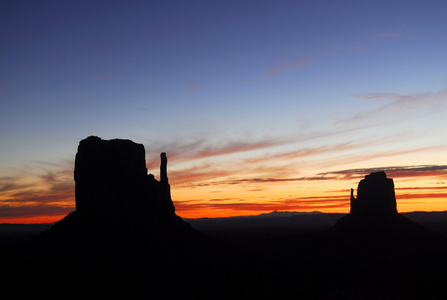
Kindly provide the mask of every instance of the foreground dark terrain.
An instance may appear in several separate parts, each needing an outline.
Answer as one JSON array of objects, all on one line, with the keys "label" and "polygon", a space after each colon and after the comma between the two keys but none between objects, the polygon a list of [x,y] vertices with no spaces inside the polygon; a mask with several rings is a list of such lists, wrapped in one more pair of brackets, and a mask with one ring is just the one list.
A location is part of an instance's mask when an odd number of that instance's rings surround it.
[{"label": "foreground dark terrain", "polygon": [[75,165],[76,197],[76,210],[54,224],[26,225],[0,224],[1,263],[3,272],[2,291],[16,299],[142,299],[337,299],[444,299],[447,291],[447,270],[446,213],[398,214],[393,181],[382,172],[372,173],[360,181],[356,198],[351,194],[351,212],[347,215],[314,213],[306,214],[279,212],[257,216],[214,219],[183,220],[175,214],[166,170],[167,160],[165,153],[161,154],[160,181],[145,170],[144,147],[127,140],[104,141],[96,137],[90,137],[80,142]]},{"label": "foreground dark terrain", "polygon": [[[447,290],[447,244],[444,237],[447,233],[447,213],[412,213],[403,215],[419,223],[435,234],[422,240],[392,241],[374,239],[360,243],[328,236],[328,231],[343,214],[282,215],[278,212],[263,216],[188,220],[192,227],[222,242],[235,252],[216,258],[212,266],[200,264],[204,254],[191,254],[195,259],[185,261],[177,260],[178,266],[166,261],[160,261],[150,267],[143,263],[150,264],[147,258],[139,260],[109,261],[105,260],[83,261],[81,265],[73,266],[69,260],[61,266],[34,262],[30,265],[10,264],[11,285],[26,282],[31,287],[25,295],[46,298],[65,296],[94,298],[101,295],[107,298],[136,297],[147,295],[157,299],[173,296],[191,298],[272,298],[333,299],[443,299]],[[35,225],[0,225],[2,231],[0,239],[2,247],[17,245],[34,237],[43,229],[50,227],[52,223]]]}]

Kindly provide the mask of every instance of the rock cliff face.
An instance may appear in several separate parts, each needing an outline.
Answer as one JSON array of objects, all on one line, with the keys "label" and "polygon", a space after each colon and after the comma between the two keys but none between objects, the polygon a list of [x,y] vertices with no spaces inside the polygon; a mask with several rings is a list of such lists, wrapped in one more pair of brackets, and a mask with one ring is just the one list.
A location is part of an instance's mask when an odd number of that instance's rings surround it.
[{"label": "rock cliff face", "polygon": [[110,140],[103,140],[97,137],[91,136],[81,141],[76,155],[74,175],[75,182],[76,208],[80,213],[93,215],[97,217],[134,212],[139,215],[144,214],[148,217],[154,215],[160,215],[175,214],[175,209],[170,196],[170,188],[167,177],[167,160],[165,152],[161,154],[161,164],[160,168],[161,180],[157,181],[152,174],[147,174],[144,146],[131,141],[118,139]]},{"label": "rock cliff face", "polygon": [[397,214],[397,209],[396,202],[393,179],[387,178],[386,174],[383,172],[376,172],[365,176],[365,179],[361,180],[358,186],[357,193],[357,200],[353,195],[353,189],[351,189],[351,209],[350,213],[353,215],[363,216],[368,215],[392,215]]},{"label": "rock cliff face", "polygon": [[355,198],[353,189],[351,189],[351,209],[349,214],[338,220],[333,229],[343,234],[358,234],[357,238],[363,238],[367,239],[373,237],[381,239],[387,239],[398,240],[402,237],[416,234],[421,235],[425,234],[425,229],[401,215],[397,211],[397,207],[393,179],[387,177],[384,171],[379,172],[375,172],[365,176],[359,183],[357,191],[357,198]]},{"label": "rock cliff face", "polygon": [[[167,173],[167,155],[161,152],[160,180],[156,180],[153,175],[147,174],[144,147],[129,140],[103,140],[97,137],[88,137],[80,142],[76,156],[74,176],[76,185],[76,209],[59,221],[52,227],[29,242],[9,251],[6,255],[8,259],[7,270],[20,272],[20,276],[33,273],[29,282],[38,283],[28,289],[31,293],[17,298],[71,298],[107,298],[111,299],[144,298],[168,299],[183,298],[197,298],[198,290],[209,298],[209,292],[225,290],[229,286],[241,285],[245,278],[242,269],[250,270],[240,255],[212,238],[197,231],[175,214]],[[34,294],[41,290],[42,295]]]},{"label": "rock cliff face", "polygon": [[176,214],[171,197],[167,173],[167,155],[161,152],[160,181],[156,180],[152,174],[147,174],[144,146],[128,140],[117,139],[111,140],[103,140],[98,137],[91,136],[80,142],[76,156],[74,173],[76,210],[59,221],[51,228],[39,236],[29,247],[26,255],[32,259],[79,259],[84,260],[137,258],[146,260],[156,258],[155,253],[163,253],[160,258],[181,253],[186,257],[201,251],[201,246],[205,249],[214,247],[214,242],[207,237],[193,229]]}]

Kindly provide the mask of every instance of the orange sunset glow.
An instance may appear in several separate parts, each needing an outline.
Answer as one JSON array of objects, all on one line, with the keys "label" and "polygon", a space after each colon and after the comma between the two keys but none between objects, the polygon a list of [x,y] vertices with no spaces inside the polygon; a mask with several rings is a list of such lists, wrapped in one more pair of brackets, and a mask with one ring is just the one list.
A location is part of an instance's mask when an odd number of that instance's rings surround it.
[{"label": "orange sunset glow", "polygon": [[[184,218],[208,218],[253,215],[275,211],[294,211],[307,212],[318,211],[326,213],[348,213],[350,208],[350,188],[356,189],[359,181],[369,173],[382,170],[386,172],[389,178],[394,178],[398,212],[425,211],[443,211],[447,206],[447,165],[421,165],[374,168],[362,168],[328,171],[332,166],[330,155],[335,154],[318,148],[316,152],[309,149],[299,151],[273,154],[253,153],[261,148],[258,144],[219,149],[197,154],[179,153],[174,152],[169,156],[168,173],[171,184],[172,196],[178,215]],[[1,222],[18,223],[48,223],[57,221],[75,209],[74,196],[74,181],[70,170],[57,170],[32,178],[10,179],[9,189],[2,191],[1,205],[9,208],[8,214],[3,213]],[[158,176],[156,160],[150,160],[147,165],[149,171]],[[310,163],[313,160],[326,162],[326,164],[318,164],[319,169],[317,173]],[[309,162],[302,161],[296,162],[294,158],[308,158]],[[273,160],[276,164],[269,166],[258,162],[269,162]],[[335,147],[337,151],[345,151],[345,147]],[[269,148],[271,144],[266,143],[261,146]],[[395,154],[395,161],[403,154]],[[158,157],[149,153],[146,157]]]}]

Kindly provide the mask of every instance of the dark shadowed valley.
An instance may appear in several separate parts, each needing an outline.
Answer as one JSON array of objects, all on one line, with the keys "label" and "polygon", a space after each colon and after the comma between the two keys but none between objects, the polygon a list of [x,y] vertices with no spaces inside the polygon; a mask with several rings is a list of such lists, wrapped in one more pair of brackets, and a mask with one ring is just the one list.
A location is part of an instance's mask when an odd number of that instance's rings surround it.
[{"label": "dark shadowed valley", "polygon": [[4,292],[14,292],[15,298],[73,298],[166,299],[175,297],[188,299],[442,299],[447,291],[446,279],[447,275],[447,212],[419,212],[403,214],[398,213],[393,180],[383,172],[367,174],[359,183],[356,199],[351,193],[351,210],[349,214],[274,212],[257,216],[208,219],[182,219],[176,215],[167,174],[167,156],[163,152],[160,157],[160,180],[146,171],[143,146],[128,140],[104,140],[90,136],[79,144],[74,173],[76,185],[76,210],[54,224],[26,225],[0,224],[1,262],[7,279],[3,281]]},{"label": "dark shadowed valley", "polygon": [[[248,216],[221,218],[184,219],[193,227],[199,231],[214,237],[241,249],[256,252],[256,248],[252,242],[268,244],[270,239],[287,239],[291,237],[298,236],[304,238],[313,236],[317,236],[323,232],[329,230],[340,219],[346,214],[336,213],[329,213],[313,212],[309,213],[291,212],[274,212],[269,213],[256,216]],[[426,228],[431,232],[447,237],[447,212],[413,212],[400,214]]]}]

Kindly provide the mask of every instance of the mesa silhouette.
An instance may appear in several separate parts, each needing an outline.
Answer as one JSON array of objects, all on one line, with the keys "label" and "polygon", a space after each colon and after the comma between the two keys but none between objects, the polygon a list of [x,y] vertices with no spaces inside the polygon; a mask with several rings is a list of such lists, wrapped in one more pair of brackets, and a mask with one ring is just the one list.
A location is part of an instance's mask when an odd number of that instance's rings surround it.
[{"label": "mesa silhouette", "polygon": [[57,222],[54,226],[37,237],[23,249],[26,259],[102,260],[133,259],[156,260],[160,257],[181,256],[185,259],[194,259],[199,254],[212,248],[217,251],[221,246],[216,241],[192,228],[176,214],[171,196],[167,173],[167,158],[165,153],[160,154],[160,180],[156,180],[153,175],[147,173],[144,146],[129,140],[118,139],[104,140],[95,136],[91,136],[79,142],[74,171],[76,210]]},{"label": "mesa silhouette", "polygon": [[26,243],[2,252],[2,264],[12,282],[5,281],[7,286],[14,286],[14,278],[20,278],[29,288],[13,290],[18,298],[34,297],[117,298],[134,298],[142,295],[168,298],[192,295],[203,298],[214,290],[221,290],[226,286],[232,286],[241,290],[245,289],[240,283],[251,269],[245,256],[216,240],[191,228],[189,224],[176,215],[171,196],[167,173],[167,157],[165,153],[160,154],[160,181],[151,174],[147,174],[144,146],[129,140],[117,139],[107,141],[93,135],[79,142],[74,171],[76,209],[50,228]]},{"label": "mesa silhouette", "polygon": [[357,198],[354,197],[354,190],[351,188],[351,206],[350,213],[338,220],[332,229],[332,233],[344,236],[346,238],[361,242],[365,240],[371,240],[386,241],[390,244],[398,244],[404,240],[415,242],[419,239],[428,239],[434,237],[434,234],[418,224],[398,213],[393,179],[387,177],[385,172],[381,171],[371,173],[359,182],[357,190]]}]

